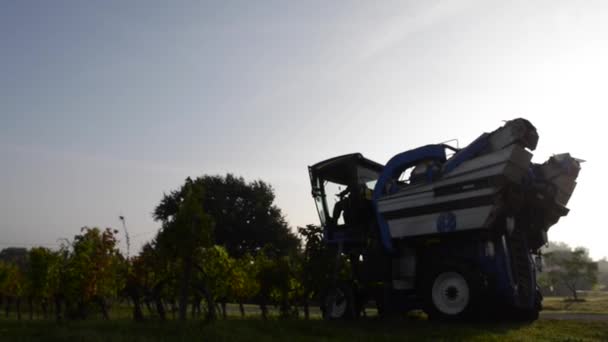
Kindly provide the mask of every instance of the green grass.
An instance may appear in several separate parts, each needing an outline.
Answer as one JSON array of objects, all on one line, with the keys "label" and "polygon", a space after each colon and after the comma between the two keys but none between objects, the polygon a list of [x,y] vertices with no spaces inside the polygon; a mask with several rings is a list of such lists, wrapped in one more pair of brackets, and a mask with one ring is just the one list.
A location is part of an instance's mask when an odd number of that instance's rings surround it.
[{"label": "green grass", "polygon": [[583,297],[584,301],[576,302],[570,301],[563,297],[546,297],[543,301],[543,311],[582,313],[608,314],[608,294],[594,295]]},{"label": "green grass", "polygon": [[[59,324],[45,320],[37,314],[34,321],[28,321],[29,315],[24,312],[20,322],[13,313],[6,319],[3,311],[0,317],[0,341],[207,341],[327,341],[417,341],[421,340],[442,341],[608,341],[608,322],[599,322],[540,320],[532,324],[440,324],[419,319],[401,319],[386,322],[373,319],[365,319],[355,322],[326,322],[319,319],[320,313],[317,307],[311,307],[311,321],[273,319],[265,322],[259,319],[259,307],[255,305],[245,305],[246,319],[241,319],[237,304],[228,304],[229,321],[220,320],[206,325],[199,321],[190,321],[184,324],[172,320],[172,313],[168,312],[168,322],[161,322],[150,319],[143,323],[135,323],[130,320],[131,308],[124,304],[115,303],[110,314],[112,321],[101,321],[98,313],[92,312],[91,319],[86,321],[66,321]],[[592,313],[608,313],[608,295],[604,294],[587,296],[584,302],[569,303],[562,297],[549,297],[544,300],[545,312]],[[271,318],[278,315],[277,309],[271,306]],[[375,317],[374,310],[368,309],[368,316]]]},{"label": "green grass", "polygon": [[387,321],[365,320],[354,322],[328,322],[320,320],[277,320],[263,321],[258,319],[217,321],[207,325],[194,321],[183,324],[176,322],[153,322],[135,323],[129,320],[65,322],[58,324],[48,321],[20,321],[0,319],[0,341],[194,341],[329,341],[418,341],[422,340],[441,341],[608,341],[608,322],[589,322],[541,320],[529,325],[507,324],[479,324],[473,325],[439,324],[426,321],[404,320]]}]

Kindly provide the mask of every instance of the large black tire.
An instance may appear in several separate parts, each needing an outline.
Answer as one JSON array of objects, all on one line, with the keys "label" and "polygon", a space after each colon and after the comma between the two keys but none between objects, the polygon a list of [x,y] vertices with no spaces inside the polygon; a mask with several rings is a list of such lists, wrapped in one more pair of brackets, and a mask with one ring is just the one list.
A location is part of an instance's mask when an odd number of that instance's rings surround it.
[{"label": "large black tire", "polygon": [[342,284],[328,290],[323,297],[321,305],[321,311],[324,319],[330,320],[353,319],[359,317],[359,310],[354,295],[352,286]]},{"label": "large black tire", "polygon": [[480,277],[468,268],[463,265],[441,265],[432,267],[423,280],[420,291],[424,305],[424,309],[431,320],[452,321],[469,320],[477,317],[482,288]]}]

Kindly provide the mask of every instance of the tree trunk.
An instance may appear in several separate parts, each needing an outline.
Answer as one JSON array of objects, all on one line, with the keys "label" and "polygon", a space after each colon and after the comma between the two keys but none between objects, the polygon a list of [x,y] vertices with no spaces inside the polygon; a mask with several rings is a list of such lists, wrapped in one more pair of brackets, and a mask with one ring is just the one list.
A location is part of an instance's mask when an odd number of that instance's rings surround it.
[{"label": "tree trunk", "polygon": [[567,286],[572,293],[574,301],[578,301],[577,293],[576,289],[576,285],[574,284],[567,284]]},{"label": "tree trunk", "polygon": [[305,320],[309,320],[309,302],[307,297],[304,301],[303,305],[304,313]]},{"label": "tree trunk", "polygon": [[133,303],[134,307],[133,310],[133,315],[134,321],[138,322],[142,322],[144,319],[143,312],[139,298],[133,298]]},{"label": "tree trunk", "polygon": [[190,257],[185,257],[182,263],[183,267],[181,280],[180,284],[179,305],[179,320],[184,322],[187,318],[187,312],[189,289],[190,283],[193,265],[192,261]]},{"label": "tree trunk", "polygon": [[151,305],[150,300],[146,299],[145,302],[145,304],[148,310],[150,315],[154,315],[155,313]]},{"label": "tree trunk", "polygon": [[172,298],[169,302],[171,309],[172,319],[175,320],[176,318],[176,312],[178,311],[177,306],[177,305],[174,298]]},{"label": "tree trunk", "polygon": [[139,287],[135,285],[131,285],[126,287],[126,292],[133,304],[133,318],[135,322],[140,322],[144,320],[142,308],[141,303]]},{"label": "tree trunk", "polygon": [[244,306],[242,301],[239,301],[239,308],[241,316],[241,317],[245,317],[245,315]]},{"label": "tree trunk", "polygon": [[83,300],[80,300],[77,304],[77,313],[78,317],[76,318],[83,320],[87,318],[88,314],[86,305]]},{"label": "tree trunk", "polygon": [[199,318],[201,314],[202,311],[201,306],[202,299],[199,295],[196,300],[196,317]]},{"label": "tree trunk", "polygon": [[103,297],[96,298],[100,308],[104,320],[109,320],[109,314],[106,301],[105,300]]},{"label": "tree trunk", "polygon": [[29,320],[33,320],[33,299],[30,295],[28,298]]},{"label": "tree trunk", "polygon": [[6,297],[5,302],[5,317],[8,318],[9,316],[10,306],[11,298],[10,297]]},{"label": "tree trunk", "polygon": [[204,300],[206,305],[207,311],[205,315],[205,320],[208,321],[212,321],[216,319],[217,317],[216,304],[213,297],[210,293],[202,283],[198,283],[197,286],[198,291],[202,294],[203,300]]},{"label": "tree trunk", "polygon": [[227,318],[227,312],[226,308],[227,304],[225,300],[222,300],[221,304],[222,314],[223,319],[226,320]]},{"label": "tree trunk", "polygon": [[[163,321],[166,320],[165,308],[163,304],[163,302],[161,296],[162,289],[166,281],[162,281],[158,283],[152,288],[152,292],[151,294],[156,306],[156,311],[159,317],[159,319]],[[148,304],[148,309],[150,309],[149,305],[149,301],[147,298],[146,301]]]},{"label": "tree trunk", "polygon": [[46,315],[45,319],[49,319],[49,321],[52,317],[52,313],[54,312],[54,302],[51,297],[49,297],[46,303],[47,317]]},{"label": "tree trunk", "polygon": [[281,296],[280,313],[281,318],[288,318],[290,314],[289,311],[288,293],[284,290]]},{"label": "tree trunk", "polygon": [[21,298],[19,297],[17,297],[16,301],[17,319],[20,320],[21,320]]},{"label": "tree trunk", "polygon": [[48,319],[48,304],[46,299],[45,299],[41,301],[41,306],[43,317],[45,320]]},{"label": "tree trunk", "polygon": [[156,296],[154,297],[156,305],[156,310],[158,314],[160,320],[165,321],[166,319],[165,309],[161,298],[159,297],[161,296]]},{"label": "tree trunk", "polygon": [[199,299],[197,296],[195,296],[191,304],[191,318],[194,319],[196,318],[197,314],[197,303],[201,302],[200,301],[200,297]]},{"label": "tree trunk", "polygon": [[55,314],[57,322],[62,320],[61,311],[61,299],[59,295],[55,295],[54,297],[55,307]]},{"label": "tree trunk", "polygon": [[261,304],[260,302],[260,307],[261,313],[263,320],[267,320],[268,316],[268,309],[266,305],[265,300],[262,300]]}]

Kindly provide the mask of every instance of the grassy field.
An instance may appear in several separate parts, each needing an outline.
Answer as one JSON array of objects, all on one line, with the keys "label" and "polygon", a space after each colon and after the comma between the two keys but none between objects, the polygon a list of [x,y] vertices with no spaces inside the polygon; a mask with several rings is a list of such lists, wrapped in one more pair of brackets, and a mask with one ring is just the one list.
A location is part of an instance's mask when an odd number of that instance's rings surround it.
[{"label": "grassy field", "polygon": [[[588,297],[582,302],[572,302],[563,297],[548,297],[543,300],[543,312],[550,313],[570,313],[593,314],[608,314],[608,296],[595,296]],[[112,320],[129,320],[132,316],[132,307],[125,304],[113,304],[109,315]],[[244,304],[245,318],[249,319],[258,318],[262,315],[259,306],[251,304]],[[238,305],[234,304],[227,304],[227,314],[232,319],[242,319]],[[321,319],[321,312],[318,306],[310,306],[310,315],[311,319]],[[17,320],[17,313],[11,312],[7,317],[2,311],[0,314],[0,321],[5,320]],[[373,307],[368,307],[364,310],[368,317],[377,317],[377,310]],[[279,311],[277,307],[269,306],[268,308],[270,317],[279,317]],[[93,309],[90,313],[90,319],[102,319],[101,313]],[[168,307],[167,318],[170,320],[175,319],[176,313]],[[42,313],[38,309],[34,316],[35,321],[43,319]],[[29,320],[29,314],[25,309],[22,313],[22,320]],[[150,318],[150,312],[144,307],[144,314]],[[303,309],[300,307],[299,314],[303,318]],[[411,316],[420,316],[415,313]]]},{"label": "grassy field", "polygon": [[570,301],[563,297],[546,297],[543,301],[543,310],[550,312],[560,312],[583,313],[587,313],[608,314],[608,294],[604,293],[599,293],[586,296],[582,298],[585,301],[577,302]]},{"label": "grassy field", "polygon": [[[321,341],[325,340],[340,341],[417,341],[421,340],[442,341],[608,341],[608,322],[562,321],[543,319],[531,324],[441,324],[414,318],[389,321],[379,321],[371,318],[353,322],[326,322],[319,319],[320,313],[316,307],[311,308],[312,321],[274,319],[263,321],[259,319],[259,308],[254,305],[245,305],[246,318],[242,319],[236,305],[228,304],[229,319],[217,321],[206,325],[199,321],[190,321],[184,324],[171,320],[173,315],[169,313],[167,322],[149,320],[143,323],[135,323],[129,319],[131,314],[130,308],[115,304],[111,314],[112,321],[102,321],[94,314],[91,320],[56,323],[52,321],[46,321],[37,315],[34,321],[29,321],[25,313],[22,321],[17,321],[13,314],[7,317],[0,315],[0,341],[191,341],[195,340],[214,341]],[[544,300],[545,313],[563,313],[608,314],[608,295],[588,295],[583,302],[570,302],[561,297],[549,297]],[[368,308],[368,316],[375,317],[375,311]],[[271,308],[271,315],[277,317],[276,308]]]},{"label": "grassy field", "polygon": [[506,324],[485,324],[471,325],[439,324],[426,321],[402,320],[389,322],[372,320],[365,320],[354,322],[328,322],[320,320],[274,320],[264,321],[257,319],[240,320],[231,319],[225,321],[221,320],[207,325],[194,321],[183,324],[173,321],[135,323],[127,320],[66,322],[61,324],[45,321],[28,321],[0,320],[0,341],[195,341],[330,341],[418,341],[422,340],[439,341],[602,341],[608,341],[608,322],[587,322],[542,320],[528,325]]}]

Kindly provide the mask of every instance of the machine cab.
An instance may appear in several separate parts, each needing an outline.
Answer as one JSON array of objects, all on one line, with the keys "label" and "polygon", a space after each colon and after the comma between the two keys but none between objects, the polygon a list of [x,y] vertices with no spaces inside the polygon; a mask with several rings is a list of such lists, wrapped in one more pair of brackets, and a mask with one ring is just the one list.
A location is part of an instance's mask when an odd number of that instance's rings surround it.
[{"label": "machine cab", "polygon": [[355,153],[332,158],[318,163],[309,167],[309,172],[312,189],[312,193],[325,234],[325,238],[329,242],[352,240],[364,237],[373,219],[373,212],[371,204],[372,193],[377,179],[383,168],[382,165],[365,158],[359,153]]}]

